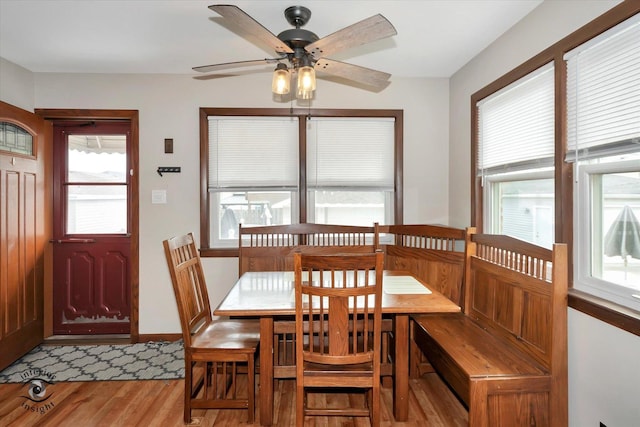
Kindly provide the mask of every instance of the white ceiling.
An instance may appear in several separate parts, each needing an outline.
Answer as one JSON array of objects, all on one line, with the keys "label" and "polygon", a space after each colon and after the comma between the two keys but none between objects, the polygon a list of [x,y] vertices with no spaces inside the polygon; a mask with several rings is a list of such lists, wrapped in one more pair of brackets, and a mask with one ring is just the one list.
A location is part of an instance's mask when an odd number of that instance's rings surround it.
[{"label": "white ceiling", "polygon": [[[33,72],[108,73],[149,73],[196,74],[190,69],[195,66],[272,57],[274,53],[254,45],[224,26],[224,19],[207,8],[216,0],[65,0],[0,0],[0,56]],[[542,0],[397,0],[393,1],[319,0],[249,0],[228,2],[237,5],[274,34],[290,28],[283,15],[284,8],[299,3],[312,11],[311,19],[305,28],[322,37],[380,12],[393,24],[398,32],[396,36],[344,51],[331,58],[405,77],[449,77],[542,2]]]}]

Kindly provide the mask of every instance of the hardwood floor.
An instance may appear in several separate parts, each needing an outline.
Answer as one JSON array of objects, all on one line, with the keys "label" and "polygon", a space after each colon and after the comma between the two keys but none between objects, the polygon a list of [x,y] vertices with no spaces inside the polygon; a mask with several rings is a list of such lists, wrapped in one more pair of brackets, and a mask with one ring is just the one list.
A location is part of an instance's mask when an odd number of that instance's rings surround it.
[{"label": "hardwood floor", "polygon": [[[29,384],[0,384],[0,426],[128,426],[183,426],[183,380],[157,381],[62,382],[51,384],[46,387],[46,401],[35,404],[24,396],[29,396]],[[392,389],[386,386],[382,391],[382,401],[381,426],[435,426],[446,427],[467,425],[467,412],[436,374],[431,373],[410,381],[409,421],[400,423],[394,421],[392,409]],[[278,381],[274,389],[274,426],[295,426],[295,380]],[[245,410],[194,410],[192,425],[221,427],[247,425],[247,415]],[[309,417],[304,426],[349,427],[369,426],[369,419],[360,419],[329,417]],[[311,397],[328,404],[350,399],[356,401],[361,397],[356,395],[332,395],[318,394]],[[259,411],[256,411],[256,421],[253,425],[259,425]]]}]

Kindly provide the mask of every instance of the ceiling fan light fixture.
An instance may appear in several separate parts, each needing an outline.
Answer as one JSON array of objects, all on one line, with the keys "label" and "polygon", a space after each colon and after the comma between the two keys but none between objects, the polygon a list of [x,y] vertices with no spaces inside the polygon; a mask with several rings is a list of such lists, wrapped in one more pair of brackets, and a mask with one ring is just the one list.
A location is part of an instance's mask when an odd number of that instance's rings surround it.
[{"label": "ceiling fan light fixture", "polygon": [[303,66],[298,69],[297,88],[296,98],[301,99],[311,99],[316,88],[316,84],[315,71],[313,67],[309,66]]},{"label": "ceiling fan light fixture", "polygon": [[272,91],[274,94],[283,95],[290,93],[290,74],[286,65],[282,63],[278,63],[273,75],[272,86]]},{"label": "ceiling fan light fixture", "polygon": [[[273,75],[272,88],[275,100],[281,101],[285,94],[293,94],[294,90],[293,85],[297,83],[295,94],[298,99],[312,99],[316,88],[314,67],[318,69],[321,73],[352,81],[379,90],[387,86],[391,75],[387,73],[331,59],[327,57],[343,50],[379,40],[398,34],[392,24],[381,14],[374,15],[320,38],[314,33],[304,28],[311,16],[311,12],[307,7],[293,6],[285,9],[285,17],[288,23],[294,27],[280,32],[277,36],[237,6],[228,4],[214,4],[208,8],[221,15],[229,25],[241,29],[245,38],[269,47],[276,53],[278,57],[243,61],[228,62],[194,67],[194,71],[209,72],[241,67],[278,63]],[[293,73],[298,73],[295,82]]]}]

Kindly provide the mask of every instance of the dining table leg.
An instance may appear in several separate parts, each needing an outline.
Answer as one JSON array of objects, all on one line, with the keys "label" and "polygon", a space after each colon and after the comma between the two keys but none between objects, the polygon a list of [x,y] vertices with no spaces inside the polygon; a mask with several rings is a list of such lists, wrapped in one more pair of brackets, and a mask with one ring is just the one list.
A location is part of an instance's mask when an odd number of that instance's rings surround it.
[{"label": "dining table leg", "polygon": [[266,426],[271,426],[273,422],[273,411],[274,399],[273,390],[274,386],[273,375],[273,336],[274,326],[273,317],[260,317],[260,339],[259,386],[260,408],[260,424]]},{"label": "dining table leg", "polygon": [[397,422],[407,421],[408,417],[409,397],[409,314],[396,314],[394,317],[394,330],[395,346],[393,392],[393,407],[394,417]]}]

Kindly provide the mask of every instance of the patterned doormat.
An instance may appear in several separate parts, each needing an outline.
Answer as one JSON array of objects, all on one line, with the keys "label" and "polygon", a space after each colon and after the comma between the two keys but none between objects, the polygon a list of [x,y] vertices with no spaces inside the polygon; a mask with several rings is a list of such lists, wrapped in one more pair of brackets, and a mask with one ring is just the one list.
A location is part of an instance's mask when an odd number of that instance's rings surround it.
[{"label": "patterned doormat", "polygon": [[151,342],[123,345],[40,345],[5,369],[0,372],[0,383],[21,383],[30,378],[41,376],[52,382],[73,381],[141,380],[162,379],[184,379],[184,357],[182,340],[174,342]]}]

